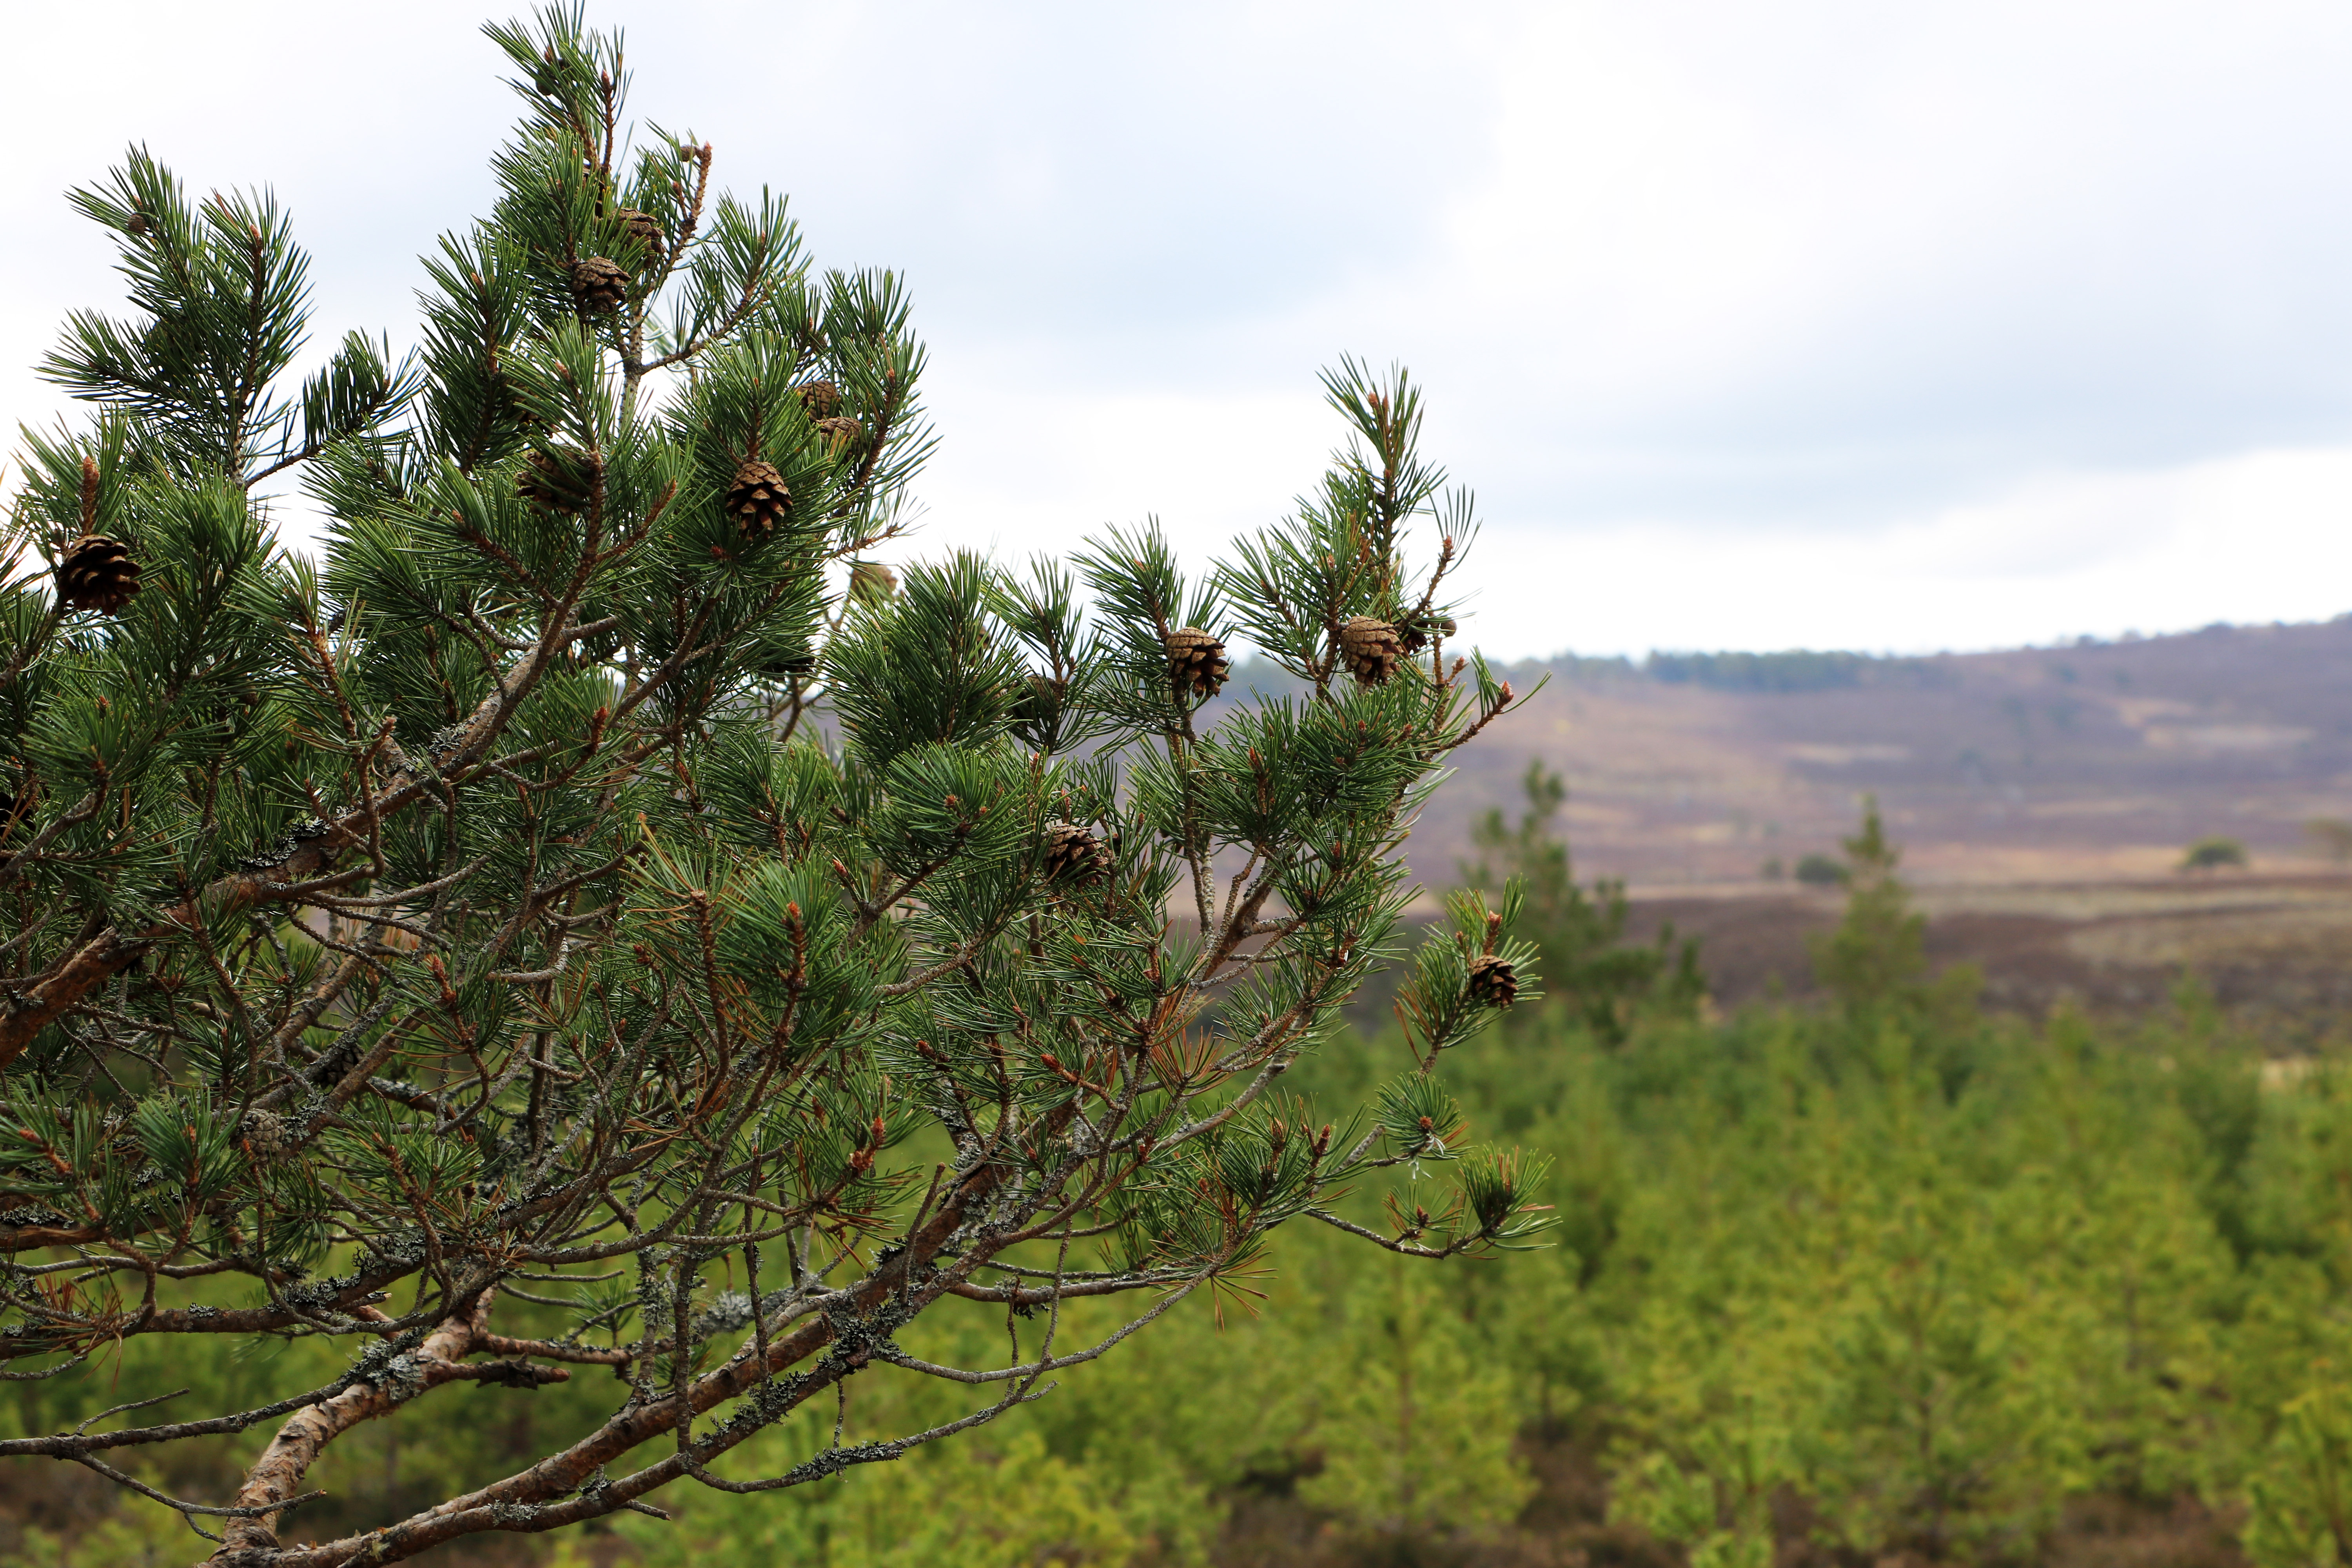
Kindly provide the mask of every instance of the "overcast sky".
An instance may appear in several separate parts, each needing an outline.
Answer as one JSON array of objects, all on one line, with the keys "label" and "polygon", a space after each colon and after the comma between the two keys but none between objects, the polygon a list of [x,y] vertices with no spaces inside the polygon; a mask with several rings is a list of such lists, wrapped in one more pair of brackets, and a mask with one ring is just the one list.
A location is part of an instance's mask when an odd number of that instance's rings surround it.
[{"label": "overcast sky", "polygon": [[[1155,514],[1196,557],[1286,510],[1337,437],[1315,374],[1343,353],[1408,364],[1430,391],[1427,450],[1477,491],[1489,527],[1467,570],[1477,641],[1502,656],[1811,645],[1923,651],[2335,615],[2352,606],[2352,15],[2343,4],[1873,3],[1405,4],[666,3],[590,11],[626,28],[638,115],[715,142],[725,182],[784,190],[821,264],[902,268],[931,352],[930,405],[942,437],[916,549],[1062,549],[1089,527]],[[420,251],[487,205],[486,155],[515,115],[475,5],[138,4],[14,6],[1,81],[0,422],[49,422],[62,402],[29,373],[68,309],[117,300],[105,236],[69,215],[62,196],[142,140],[195,187],[271,184],[315,255],[317,339],[359,327],[410,338]]]}]

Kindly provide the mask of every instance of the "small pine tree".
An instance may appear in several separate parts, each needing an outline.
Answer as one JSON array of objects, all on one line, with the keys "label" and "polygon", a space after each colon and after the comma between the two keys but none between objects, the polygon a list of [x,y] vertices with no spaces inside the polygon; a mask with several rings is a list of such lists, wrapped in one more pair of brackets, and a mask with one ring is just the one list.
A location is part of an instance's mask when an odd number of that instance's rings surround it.
[{"label": "small pine tree", "polygon": [[1851,890],[1840,926],[1812,942],[1816,978],[1852,1016],[1932,1015],[1947,1032],[1973,1012],[1982,975],[1973,964],[1955,964],[1931,978],[1925,948],[1927,917],[1912,909],[1907,887],[1896,874],[1902,852],[1887,837],[1875,796],[1865,797],[1860,832],[1841,841]]},{"label": "small pine tree", "polygon": [[[889,573],[877,564],[929,446],[905,288],[890,272],[814,272],[779,200],[719,195],[710,145],[655,131],[629,152],[621,43],[560,6],[489,31],[527,107],[488,218],[435,248],[415,355],[354,336],[299,389],[283,385],[306,330],[306,258],[268,197],[190,196],[144,152],[75,200],[120,246],[134,317],[74,316],[47,373],[98,408],[94,425],[30,437],[9,543],[49,566],[0,583],[0,1327],[8,1377],[45,1377],[151,1335],[315,1337],[356,1352],[341,1377],[259,1405],[117,1427],[7,1440],[0,1453],[82,1462],[226,1534],[220,1559],[257,1567],[395,1562],[478,1531],[543,1531],[639,1509],[658,1488],[791,1489],[991,1422],[1252,1259],[1278,1224],[1304,1215],[1416,1259],[1493,1251],[1528,1234],[1536,1162],[1461,1147],[1459,1114],[1431,1068],[1487,1024],[1534,953],[1507,930],[1519,896],[1458,899],[1407,980],[1417,1066],[1329,1121],[1279,1089],[1395,939],[1410,889],[1397,850],[1446,759],[1515,700],[1481,659],[1449,657],[1448,584],[1475,526],[1467,498],[1418,456],[1419,390],[1349,362],[1326,380],[1349,442],[1297,511],[1189,579],[1156,530],[1124,530],[1022,574],[965,554]],[[610,1411],[466,1493],[303,1546],[277,1531],[332,1444],[460,1382],[530,1388],[596,1367],[620,1378]],[[783,1475],[723,1478],[713,1468],[754,1433],[872,1377],[940,1378],[975,1395],[959,1420],[833,1444]],[[157,1493],[104,1459],[260,1426],[275,1432],[225,1506]],[[977,1315],[1019,1331],[1002,1363],[934,1366],[895,1337],[925,1313]],[[330,521],[316,563],[278,548],[254,487],[294,471]],[[1306,689],[1203,718],[1243,634]],[[1383,1232],[1332,1212],[1341,1187],[1405,1164],[1454,1179],[1412,1189]],[[1073,1344],[1061,1304],[1075,1295],[1141,1302],[1116,1333]]]},{"label": "small pine tree", "polygon": [[1564,999],[1598,1039],[1612,1046],[1624,1043],[1632,1018],[1645,1006],[1668,1016],[1688,1015],[1706,991],[1694,942],[1679,941],[1672,921],[1664,922],[1654,942],[1643,946],[1624,942],[1631,911],[1622,879],[1602,879],[1588,889],[1575,881],[1569,845],[1552,829],[1568,796],[1563,777],[1532,757],[1520,784],[1528,804],[1514,827],[1499,807],[1491,807],[1472,826],[1473,843],[1484,853],[1459,871],[1469,889],[1495,889],[1515,881],[1527,889],[1517,929],[1538,952],[1549,991]]},{"label": "small pine tree", "polygon": [[1816,945],[1815,963],[1819,982],[1850,1008],[1867,1008],[1895,1001],[1916,990],[1926,978],[1925,917],[1910,910],[1908,888],[1895,876],[1901,852],[1887,838],[1875,797],[1866,797],[1860,832],[1842,841],[1850,890],[1845,914],[1839,927]]}]

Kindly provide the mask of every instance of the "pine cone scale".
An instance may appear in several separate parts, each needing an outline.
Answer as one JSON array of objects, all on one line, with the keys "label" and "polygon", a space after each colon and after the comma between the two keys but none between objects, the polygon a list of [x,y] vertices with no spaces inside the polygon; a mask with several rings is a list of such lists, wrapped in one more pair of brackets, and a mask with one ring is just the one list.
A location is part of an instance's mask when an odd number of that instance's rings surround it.
[{"label": "pine cone scale", "polygon": [[516,482],[517,493],[530,502],[549,511],[576,515],[586,508],[593,488],[594,458],[585,450],[577,447],[562,446],[531,450]]},{"label": "pine cone scale", "polygon": [[802,384],[796,391],[807,417],[813,422],[824,422],[838,416],[842,400],[842,394],[837,384],[828,380],[820,380]]},{"label": "pine cone scale", "polygon": [[815,427],[827,445],[830,455],[837,460],[855,454],[862,448],[866,435],[865,426],[854,417],[837,416],[817,419]]},{"label": "pine cone scale", "polygon": [[660,266],[667,255],[667,240],[660,225],[651,215],[635,209],[622,208],[614,211],[613,217],[617,220],[625,231],[644,248],[649,260],[656,266]]}]

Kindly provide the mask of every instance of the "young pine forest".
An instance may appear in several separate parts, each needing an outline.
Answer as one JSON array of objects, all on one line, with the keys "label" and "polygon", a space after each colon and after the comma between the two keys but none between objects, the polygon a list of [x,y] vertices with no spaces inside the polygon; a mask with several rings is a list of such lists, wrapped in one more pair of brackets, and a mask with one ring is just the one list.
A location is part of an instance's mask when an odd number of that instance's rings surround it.
[{"label": "young pine forest", "polygon": [[[1875,816],[1847,847],[1855,873],[1846,919],[1815,955],[1833,1005],[1706,1017],[1670,945],[1625,945],[1609,889],[1580,889],[1549,826],[1558,784],[1533,771],[1526,816],[1482,830],[1490,860],[1465,875],[1518,873],[1531,887],[1526,927],[1557,973],[1588,976],[1462,1049],[1458,1098],[1468,1129],[1553,1155],[1548,1243],[1443,1275],[1319,1231],[1288,1232],[1258,1261],[982,1436],[789,1492],[681,1499],[667,1521],[628,1514],[564,1540],[459,1542],[446,1561],[578,1564],[1616,1564],[1645,1568],[1939,1563],[2324,1564],[2352,1550],[2352,1073],[2322,1058],[2284,1073],[2186,978],[2169,1006],[2135,1024],[2059,1015],[2039,1025],[1979,1011],[1966,970],[1933,974]],[[566,1384],[468,1392],[470,1407],[425,1424],[383,1420],[353,1435],[319,1468],[312,1530],[401,1512],[527,1458],[549,1431],[591,1421],[606,1396]],[[177,1516],[58,1467],[21,1460],[1,1475],[7,1560],[47,1566],[181,1562],[189,1538]],[[140,1340],[83,1372],[120,1402],[181,1388],[237,1408],[284,1381],[331,1381],[342,1361],[328,1340],[252,1339],[200,1359]],[[1313,1098],[1356,1096],[1409,1050],[1369,1015],[1304,1072]],[[858,1391],[835,1415],[847,1430],[919,1428],[962,1408],[950,1394],[903,1384]],[[173,1491],[231,1484],[257,1437],[140,1471]],[[58,1430],[81,1390],[30,1382],[6,1391],[11,1435]],[[837,1439],[828,1419],[755,1437],[746,1470],[785,1471]],[[919,1356],[985,1359],[989,1327],[906,1331]],[[1368,1226],[1388,1220],[1368,1194],[1344,1205]]]}]

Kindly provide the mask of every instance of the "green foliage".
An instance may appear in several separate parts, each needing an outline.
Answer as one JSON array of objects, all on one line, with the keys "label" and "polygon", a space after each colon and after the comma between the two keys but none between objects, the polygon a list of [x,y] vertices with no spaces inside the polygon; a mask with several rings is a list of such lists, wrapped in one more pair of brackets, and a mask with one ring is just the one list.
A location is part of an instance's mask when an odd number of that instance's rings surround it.
[{"label": "green foliage", "polygon": [[2233,838],[2217,836],[2201,838],[2191,844],[2184,852],[2179,869],[2188,872],[2210,871],[2231,868],[2242,869],[2248,865],[2248,854],[2242,843]]},{"label": "green foliage", "polygon": [[1510,1519],[1534,1490],[1522,1457],[1517,1453],[1509,1373],[1443,1295],[1422,1279],[1392,1275],[1388,1289],[1355,1290],[1346,1299],[1338,1334],[1349,1354],[1320,1358],[1311,1436],[1320,1439],[1321,1468],[1299,1486],[1301,1499],[1377,1537],[1410,1539],[1444,1533],[1480,1534]]},{"label": "green foliage", "polygon": [[1875,798],[1867,798],[1860,833],[1843,841],[1850,893],[1844,921],[1818,950],[1815,962],[1822,985],[1852,1008],[1884,1005],[1917,987],[1927,973],[1924,949],[1926,917],[1910,910],[1908,890],[1895,875],[1901,852],[1887,839]]},{"label": "green foliage", "polygon": [[1795,879],[1808,887],[1823,888],[1845,885],[1851,879],[1851,869],[1842,858],[1813,850],[1801,857],[1794,869]]},{"label": "green foliage", "polygon": [[[2191,1498],[2243,1519],[2247,1552],[2263,1568],[2337,1561],[2348,1326],[2336,1306],[2352,1277],[2352,1073],[2336,1058],[2265,1088],[2259,1059],[2189,990],[2167,1016],[2130,1027],[1958,1017],[1757,1011],[1714,1026],[1652,1018],[1606,1049],[1562,1014],[1530,1008],[1447,1053],[1444,1099],[1406,1097],[1420,1078],[1395,1036],[1318,1055],[1294,1075],[1312,1096],[1370,1099],[1402,1148],[1427,1113],[1449,1146],[1480,1136],[1555,1152],[1553,1247],[1463,1274],[1406,1272],[1329,1226],[1282,1229],[1218,1301],[1189,1299],[1101,1361],[1062,1370],[1057,1393],[990,1428],[830,1482],[743,1497],[666,1497],[677,1521],[618,1520],[627,1548],[651,1564],[786,1554],[841,1563],[1211,1562],[1228,1526],[1278,1507],[1336,1563],[1650,1549],[1560,1520],[1573,1495],[1534,1489],[1576,1454],[1597,1453],[1615,1525],[1724,1568],[1806,1550],[1953,1561],[2048,1562],[2047,1532],[2074,1501]],[[595,1422],[615,1385],[602,1372],[536,1393],[436,1393],[482,1417],[372,1423],[330,1448],[311,1529],[418,1506],[535,1457],[546,1436]],[[182,1404],[226,1410],[333,1379],[345,1361],[329,1336],[256,1339],[253,1355],[143,1335],[107,1362],[7,1390],[8,1434],[47,1434],[100,1405],[194,1385]],[[858,1382],[843,1441],[885,1437],[967,1413],[961,1389],[927,1378]],[[782,1474],[832,1443],[831,1403],[760,1432],[714,1467],[731,1479]],[[1006,1352],[1003,1307],[959,1318],[929,1313],[898,1331],[904,1351],[941,1365]],[[267,1423],[166,1469],[140,1470],[153,1484],[223,1487],[270,1435]],[[26,1546],[78,1564],[136,1558],[144,1505],[130,1500],[77,1542]],[[1287,1101],[1184,1178],[1257,1183]],[[1440,1210],[1456,1162],[1423,1156],[1399,1202]],[[1080,1341],[1118,1327],[1117,1300],[1066,1301],[1060,1332]],[[572,1310],[506,1300],[508,1332],[553,1333]],[[1334,1214],[1377,1226],[1387,1196],[1367,1181]],[[1010,1323],[1032,1349],[1049,1327],[1044,1309]],[[519,1284],[555,1298],[635,1288]]]},{"label": "green foliage", "polygon": [[1618,1518],[1637,1523],[1662,1539],[1686,1544],[1693,1568],[1769,1568],[1775,1558],[1771,1505],[1775,1493],[1798,1482],[1801,1474],[1790,1433],[1762,1424],[1753,1396],[1739,1399],[1726,1417],[1693,1434],[1683,1457],[1660,1448],[1641,1454],[1622,1469],[1612,1509]]},{"label": "green foliage", "polygon": [[[52,1476],[86,1451],[169,1498],[17,1542],[26,1561],[132,1561],[209,1521],[244,1563],[401,1560],[491,1530],[582,1562],[585,1522],[648,1563],[775,1555],[845,1563],[1204,1561],[1235,1498],[1281,1490],[1325,1536],[1400,1561],[1524,1535],[1545,1444],[1603,1453],[1620,1518],[1727,1568],[1787,1545],[1783,1498],[1840,1553],[2013,1559],[2082,1495],[2252,1497],[2249,1546],[2266,1565],[2338,1553],[2352,1081],[2333,1063],[2270,1090],[2195,994],[2148,1039],[1989,1021],[1934,978],[1874,809],[1853,842],[1849,914],[1822,958],[1839,1007],[1700,1024],[1687,946],[1628,947],[1622,888],[1580,889],[1551,830],[1563,786],[1538,765],[1519,823],[1487,820],[1482,866],[1404,963],[1396,1037],[1352,1042],[1338,1008],[1401,945],[1402,838],[1454,751],[1517,699],[1483,660],[1450,657],[1471,505],[1419,451],[1420,388],[1346,361],[1326,379],[1346,444],[1295,512],[1189,572],[1149,524],[1020,573],[969,556],[882,569],[931,442],[902,280],[814,268],[780,201],[716,192],[709,146],[625,121],[621,45],[562,7],[489,31],[526,105],[487,217],[435,247],[414,358],[355,337],[298,386],[309,262],[266,197],[190,199],[143,149],[76,203],[117,237],[132,316],[76,315],[46,372],[93,406],[89,424],[27,436],[9,542],[49,563],[90,531],[125,542],[145,587],[115,616],[69,610],[38,573],[0,584],[0,1244],[5,1454]],[[1287,684],[1212,710],[1167,678],[1166,636],[1181,625],[1256,642]],[[278,549],[255,487],[294,468],[330,521],[316,562]],[[1381,685],[1344,678],[1339,627],[1359,614],[1395,622],[1420,648]],[[285,1423],[331,1399],[340,1425],[303,1474],[254,1468]],[[727,494],[752,459],[790,499],[750,525]],[[1486,1266],[1407,1277],[1397,1255]]]},{"label": "green foliage", "polygon": [[1482,852],[1480,859],[1461,868],[1462,880],[1473,889],[1493,888],[1504,878],[1525,889],[1516,923],[1539,959],[1553,994],[1562,997],[1597,1038],[1622,1044],[1635,1016],[1644,1010],[1687,1016],[1704,993],[1695,943],[1678,941],[1670,921],[1647,946],[1623,940],[1631,911],[1622,881],[1603,879],[1588,889],[1574,879],[1569,846],[1553,830],[1567,797],[1564,780],[1533,757],[1521,782],[1528,804],[1514,827],[1499,807],[1488,809],[1473,826],[1473,841]]},{"label": "green foliage", "polygon": [[2331,1380],[2295,1398],[2284,1407],[2268,1460],[2251,1486],[2252,1510],[2245,1539],[2249,1555],[2263,1568],[2325,1568],[2352,1558],[2352,1414],[2347,1413],[2345,1390]]}]

